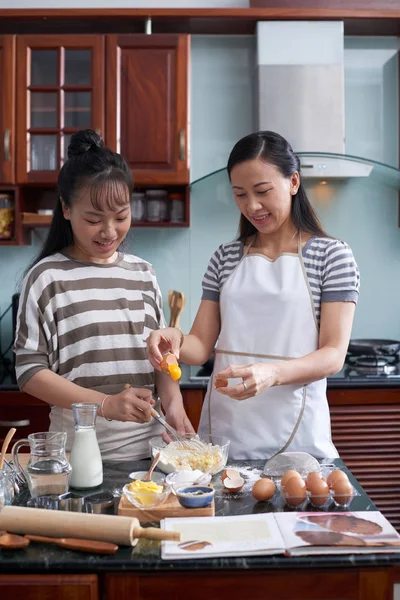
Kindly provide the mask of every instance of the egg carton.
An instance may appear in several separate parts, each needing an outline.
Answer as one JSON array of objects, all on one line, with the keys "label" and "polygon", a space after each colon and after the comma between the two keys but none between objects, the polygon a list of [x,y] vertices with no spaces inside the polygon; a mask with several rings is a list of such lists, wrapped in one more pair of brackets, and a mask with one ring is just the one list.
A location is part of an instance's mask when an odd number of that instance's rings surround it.
[{"label": "egg carton", "polygon": [[[337,494],[330,488],[328,494],[321,495],[313,494],[307,489],[304,500],[299,500],[299,497],[286,494],[282,491],[279,477],[279,481],[275,481],[277,489],[276,493],[272,499],[277,509],[289,508],[298,511],[304,510],[310,507],[314,509],[331,509],[334,507],[347,510],[355,497],[360,495],[354,486],[349,481],[352,491],[351,495]],[[325,482],[331,472],[339,468],[333,464],[323,464],[319,472]],[[303,473],[300,477],[305,482],[309,473]]]}]

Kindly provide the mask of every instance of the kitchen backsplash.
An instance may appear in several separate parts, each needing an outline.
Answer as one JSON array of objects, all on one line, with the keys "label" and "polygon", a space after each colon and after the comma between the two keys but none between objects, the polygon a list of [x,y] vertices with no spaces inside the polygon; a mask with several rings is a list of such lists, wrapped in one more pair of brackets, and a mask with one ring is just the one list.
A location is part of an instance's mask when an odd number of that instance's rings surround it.
[{"label": "kitchen backsplash", "polygon": [[[329,233],[348,242],[353,250],[361,270],[361,295],[353,330],[353,337],[375,337],[400,338],[400,230],[397,226],[398,212],[397,191],[368,179],[322,186],[307,184],[311,199]],[[193,182],[224,166],[233,144],[242,136],[256,128],[254,116],[255,42],[253,37],[192,36],[191,81],[191,176]],[[169,288],[185,292],[188,301],[181,320],[182,330],[188,331],[196,313],[201,295],[201,280],[210,256],[220,244],[236,237],[238,213],[226,179],[222,177],[203,179],[192,186],[191,198],[191,227],[187,229],[152,228],[132,230],[127,243],[127,249],[151,262],[155,268],[163,295],[166,315],[168,320],[167,296]],[[398,66],[395,51],[398,47],[398,38],[345,38],[346,149],[348,153],[398,165]],[[1,276],[0,315],[7,307],[26,266],[37,252],[46,230],[38,230],[32,247],[0,247],[0,272]],[[9,327],[6,322],[2,328],[3,339],[9,337]]]}]

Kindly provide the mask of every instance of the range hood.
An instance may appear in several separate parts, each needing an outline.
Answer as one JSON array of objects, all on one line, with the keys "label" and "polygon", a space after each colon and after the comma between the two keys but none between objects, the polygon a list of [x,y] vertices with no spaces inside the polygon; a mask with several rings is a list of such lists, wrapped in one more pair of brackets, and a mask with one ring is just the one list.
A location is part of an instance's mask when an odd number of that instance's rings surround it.
[{"label": "range hood", "polygon": [[286,137],[300,158],[303,178],[334,179],[370,176],[374,162],[345,156],[344,54],[344,41],[343,22],[272,21],[257,23],[257,69],[258,129],[275,131]]}]

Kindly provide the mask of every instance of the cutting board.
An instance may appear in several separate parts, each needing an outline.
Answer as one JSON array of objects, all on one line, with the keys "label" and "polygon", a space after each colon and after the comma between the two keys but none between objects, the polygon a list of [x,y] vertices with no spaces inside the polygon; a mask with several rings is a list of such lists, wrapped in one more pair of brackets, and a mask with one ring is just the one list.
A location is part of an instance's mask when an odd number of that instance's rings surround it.
[{"label": "cutting board", "polygon": [[190,517],[215,516],[215,509],[214,498],[210,506],[203,508],[190,509],[182,507],[174,494],[170,493],[169,497],[159,506],[148,510],[138,508],[133,505],[123,496],[121,496],[118,508],[118,515],[138,518],[140,522],[156,522],[168,517]]}]

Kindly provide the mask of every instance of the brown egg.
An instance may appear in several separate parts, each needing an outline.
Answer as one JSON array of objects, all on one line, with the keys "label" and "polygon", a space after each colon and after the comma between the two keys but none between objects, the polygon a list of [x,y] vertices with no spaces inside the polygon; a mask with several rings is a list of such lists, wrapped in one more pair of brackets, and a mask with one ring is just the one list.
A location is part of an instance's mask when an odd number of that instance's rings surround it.
[{"label": "brown egg", "polygon": [[283,488],[288,480],[293,477],[301,478],[300,474],[295,470],[290,470],[285,472],[281,479],[281,487]]},{"label": "brown egg", "polygon": [[310,493],[310,500],[314,506],[323,506],[328,499],[329,495],[329,488],[326,482],[320,477],[319,480],[315,479],[309,484],[308,489]]},{"label": "brown egg", "polygon": [[235,469],[231,469],[229,468],[225,470],[224,470],[221,476],[221,480],[223,483],[226,477],[227,477],[231,479],[236,479],[240,477],[240,476],[239,472]]},{"label": "brown egg", "polygon": [[339,480],[348,482],[348,478],[346,474],[342,471],[339,469],[333,471],[328,475],[327,479],[328,487],[333,488],[335,482]]},{"label": "brown egg", "polygon": [[284,487],[283,494],[286,501],[288,505],[293,506],[298,506],[305,500],[306,496],[306,485],[302,478],[294,476],[289,479],[286,483]]},{"label": "brown egg", "polygon": [[270,500],[274,496],[276,489],[275,483],[270,479],[266,478],[262,478],[254,483],[252,490],[252,494],[255,499],[262,502]]},{"label": "brown egg", "polygon": [[307,477],[305,481],[307,489],[311,492],[311,488],[314,481],[319,482],[322,480],[322,477],[320,473],[318,472],[310,472]]},{"label": "brown egg", "polygon": [[341,505],[347,505],[351,500],[354,493],[354,489],[348,480],[349,479],[345,480],[340,479],[335,481],[332,487],[334,494],[334,498],[337,503]]}]

